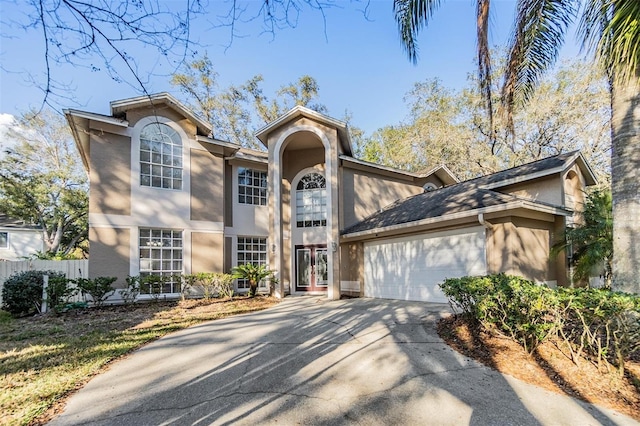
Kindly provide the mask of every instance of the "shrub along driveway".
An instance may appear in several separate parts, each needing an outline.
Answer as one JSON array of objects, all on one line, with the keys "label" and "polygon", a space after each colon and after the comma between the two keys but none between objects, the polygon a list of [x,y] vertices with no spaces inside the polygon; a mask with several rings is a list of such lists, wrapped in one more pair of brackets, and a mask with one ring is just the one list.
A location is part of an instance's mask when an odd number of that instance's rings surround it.
[{"label": "shrub along driveway", "polygon": [[53,420],[52,425],[84,424],[121,425],[194,424],[417,424],[532,424],[638,424],[634,420],[617,413],[538,388],[500,374],[453,351],[436,335],[435,322],[449,311],[445,305],[366,299],[331,301],[315,297],[289,297],[275,307],[264,311],[201,324],[165,337],[144,347],[93,380],[70,400],[62,415]]}]

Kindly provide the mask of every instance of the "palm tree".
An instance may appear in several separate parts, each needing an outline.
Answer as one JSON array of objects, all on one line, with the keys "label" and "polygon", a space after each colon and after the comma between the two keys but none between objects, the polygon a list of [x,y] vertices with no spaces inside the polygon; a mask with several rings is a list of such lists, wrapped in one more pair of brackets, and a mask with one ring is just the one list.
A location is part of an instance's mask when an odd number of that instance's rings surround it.
[{"label": "palm tree", "polygon": [[563,241],[554,245],[552,253],[556,255],[571,246],[573,253],[572,259],[574,268],[573,281],[589,284],[589,277],[599,274],[603,275],[605,288],[611,288],[612,254],[613,250],[612,221],[612,200],[610,191],[600,189],[594,191],[588,195],[580,223],[574,228],[567,229]]},{"label": "palm tree", "polygon": [[231,269],[233,279],[246,279],[249,283],[250,288],[248,294],[251,297],[256,297],[258,285],[262,280],[273,277],[273,273],[264,265],[250,264],[239,265]]},{"label": "palm tree", "polygon": [[[640,293],[640,189],[640,69],[640,0],[518,0],[516,14],[502,90],[502,104],[509,120],[515,105],[526,102],[533,92],[541,75],[555,63],[570,24],[579,19],[579,34],[585,48],[594,52],[596,60],[601,64],[609,77],[612,95],[612,151],[613,245],[613,289]],[[441,0],[394,0],[394,11],[403,45],[410,60],[415,62],[418,56],[417,35],[428,23]],[[493,131],[493,106],[491,100],[491,64],[488,43],[488,29],[490,0],[477,0],[478,69],[481,93],[484,97],[490,125]]]}]

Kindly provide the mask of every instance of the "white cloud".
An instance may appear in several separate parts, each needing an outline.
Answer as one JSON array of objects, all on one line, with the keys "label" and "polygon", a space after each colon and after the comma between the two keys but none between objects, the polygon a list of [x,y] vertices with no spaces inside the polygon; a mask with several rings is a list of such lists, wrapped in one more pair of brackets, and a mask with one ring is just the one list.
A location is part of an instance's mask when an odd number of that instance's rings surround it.
[{"label": "white cloud", "polygon": [[13,115],[5,113],[0,113],[0,157],[4,156],[4,150],[9,147],[13,146],[16,141],[9,136],[9,130],[14,129],[18,127],[17,121]]}]

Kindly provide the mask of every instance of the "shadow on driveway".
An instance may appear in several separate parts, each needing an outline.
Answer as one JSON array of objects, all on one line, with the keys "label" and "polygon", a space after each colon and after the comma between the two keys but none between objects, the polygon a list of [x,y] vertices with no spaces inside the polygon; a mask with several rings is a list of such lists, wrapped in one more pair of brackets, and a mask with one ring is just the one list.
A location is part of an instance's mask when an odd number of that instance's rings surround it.
[{"label": "shadow on driveway", "polygon": [[52,425],[265,424],[351,424],[374,425],[407,424],[529,425],[550,424],[638,424],[633,420],[620,414],[538,388],[501,374],[453,351],[436,335],[435,322],[450,313],[446,305],[373,299],[355,299],[332,301],[317,297],[288,297],[280,304],[268,310],[205,323],[170,335],[144,347],[96,378],[70,399],[63,414],[52,421]]}]

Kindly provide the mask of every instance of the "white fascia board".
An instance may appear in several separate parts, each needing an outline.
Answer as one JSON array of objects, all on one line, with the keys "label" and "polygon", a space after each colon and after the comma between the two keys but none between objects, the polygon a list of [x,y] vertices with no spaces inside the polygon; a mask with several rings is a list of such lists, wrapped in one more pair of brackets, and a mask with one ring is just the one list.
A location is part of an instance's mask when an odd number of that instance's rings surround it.
[{"label": "white fascia board", "polygon": [[71,109],[65,109],[63,111],[65,115],[86,119],[125,128],[129,127],[128,121],[119,119],[114,117],[93,113]]},{"label": "white fascia board", "polygon": [[209,133],[212,131],[211,124],[202,119],[194,113],[177,99],[167,92],[158,93],[146,96],[142,96],[109,102],[112,114],[122,111],[125,111],[133,107],[142,106],[156,102],[164,102],[176,109],[186,117],[195,122],[198,127]]},{"label": "white fascia board", "polygon": [[378,164],[357,159],[353,157],[345,155],[340,155],[339,159],[366,167],[381,170],[392,173],[398,174],[412,178],[426,177],[412,172],[409,172]]},{"label": "white fascia board", "polygon": [[528,181],[533,180],[555,174],[561,174],[565,169],[565,167],[558,167],[554,168],[541,171],[535,173],[518,176],[514,178],[503,180],[488,184],[484,185],[478,185],[479,188],[492,190],[490,189],[500,188]]},{"label": "white fascia board", "polygon": [[543,205],[525,200],[519,200],[504,204],[461,212],[405,223],[342,235],[341,240],[348,241],[373,238],[375,234],[403,231],[413,227],[426,226],[444,222],[474,217],[474,218],[481,214],[500,212],[522,208],[555,215],[568,216],[573,213],[565,209],[557,207]]},{"label": "white fascia board", "polygon": [[241,149],[241,146],[233,143],[219,140],[200,135],[196,135],[196,141],[203,143],[205,143],[219,146],[230,149],[237,150]]},{"label": "white fascia board", "polygon": [[304,116],[316,120],[333,127],[337,128],[342,137],[341,139],[345,141],[347,150],[351,153],[353,150],[349,134],[346,123],[303,106],[299,105],[295,106],[283,115],[259,129],[254,133],[255,137],[261,141],[266,147],[267,145],[266,135],[286,122],[298,117]]}]

